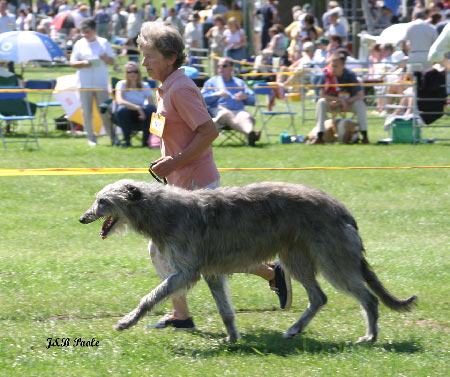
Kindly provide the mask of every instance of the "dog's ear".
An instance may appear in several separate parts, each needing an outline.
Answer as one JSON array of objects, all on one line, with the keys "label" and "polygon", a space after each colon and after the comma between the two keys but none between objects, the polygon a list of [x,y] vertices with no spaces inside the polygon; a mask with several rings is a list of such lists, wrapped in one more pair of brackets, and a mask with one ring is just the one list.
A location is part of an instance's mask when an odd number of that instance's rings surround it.
[{"label": "dog's ear", "polygon": [[137,201],[141,199],[142,195],[142,193],[139,188],[134,185],[130,184],[125,185],[125,187],[126,192],[124,196],[125,198],[125,200],[132,201]]}]

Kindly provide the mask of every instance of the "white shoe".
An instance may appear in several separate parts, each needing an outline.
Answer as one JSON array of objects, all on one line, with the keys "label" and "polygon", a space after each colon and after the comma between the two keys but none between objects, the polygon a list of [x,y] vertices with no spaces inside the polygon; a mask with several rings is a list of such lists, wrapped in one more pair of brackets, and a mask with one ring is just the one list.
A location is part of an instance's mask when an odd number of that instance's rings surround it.
[{"label": "white shoe", "polygon": [[88,140],[88,145],[91,147],[96,147],[98,145],[96,141],[94,141]]}]

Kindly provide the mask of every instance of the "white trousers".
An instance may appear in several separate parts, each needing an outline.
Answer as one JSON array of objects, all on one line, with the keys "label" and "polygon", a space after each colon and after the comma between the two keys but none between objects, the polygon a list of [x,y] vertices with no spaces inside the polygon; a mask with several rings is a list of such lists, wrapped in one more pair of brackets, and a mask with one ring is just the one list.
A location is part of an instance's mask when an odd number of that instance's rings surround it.
[{"label": "white trousers", "polygon": [[96,136],[93,130],[93,99],[96,98],[97,107],[102,120],[103,125],[107,134],[113,139],[112,130],[112,124],[110,115],[107,112],[103,114],[100,112],[99,105],[101,104],[110,98],[107,90],[99,91],[95,91],[81,90],[80,93],[80,100],[82,109],[84,128],[88,136],[88,140],[92,141],[96,141]]}]

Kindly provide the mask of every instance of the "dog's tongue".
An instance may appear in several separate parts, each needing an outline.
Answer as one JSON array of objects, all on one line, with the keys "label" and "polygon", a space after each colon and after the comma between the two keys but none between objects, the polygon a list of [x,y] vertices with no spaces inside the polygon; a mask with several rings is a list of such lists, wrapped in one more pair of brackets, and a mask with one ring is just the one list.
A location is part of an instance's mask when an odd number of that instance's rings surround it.
[{"label": "dog's tongue", "polygon": [[112,217],[107,217],[102,226],[102,228],[99,234],[102,239],[105,239],[106,237],[107,231],[112,221]]}]

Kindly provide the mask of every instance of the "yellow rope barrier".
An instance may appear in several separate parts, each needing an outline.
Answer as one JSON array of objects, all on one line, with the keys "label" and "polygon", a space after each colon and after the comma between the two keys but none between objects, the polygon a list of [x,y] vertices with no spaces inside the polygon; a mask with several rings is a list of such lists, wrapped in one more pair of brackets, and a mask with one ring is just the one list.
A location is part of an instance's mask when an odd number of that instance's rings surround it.
[{"label": "yellow rope barrier", "polygon": [[[148,174],[148,168],[44,168],[42,169],[0,169],[0,176],[31,176],[54,175],[81,175],[116,174]],[[222,172],[241,171],[307,171],[330,170],[393,170],[416,169],[446,169],[450,168],[450,165],[446,165],[442,166],[399,166],[361,167],[357,166],[353,167],[308,167],[286,168],[219,168],[218,170]]]}]

